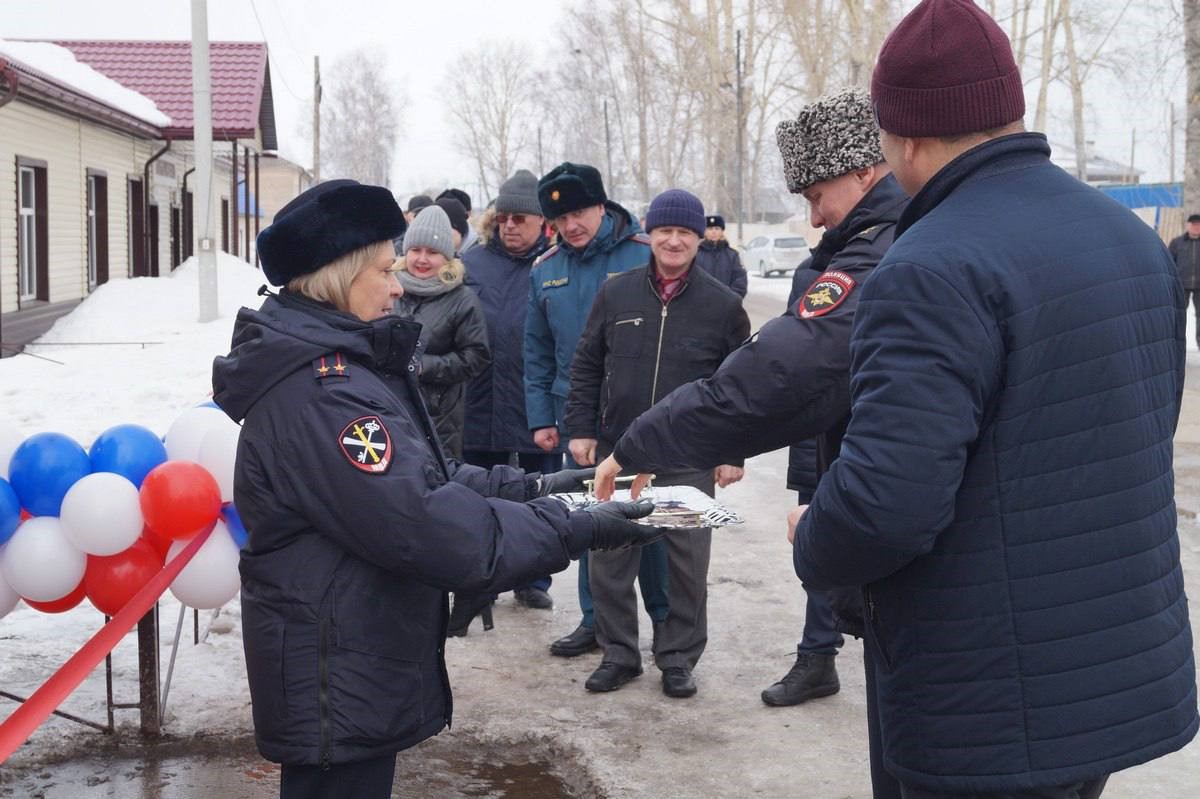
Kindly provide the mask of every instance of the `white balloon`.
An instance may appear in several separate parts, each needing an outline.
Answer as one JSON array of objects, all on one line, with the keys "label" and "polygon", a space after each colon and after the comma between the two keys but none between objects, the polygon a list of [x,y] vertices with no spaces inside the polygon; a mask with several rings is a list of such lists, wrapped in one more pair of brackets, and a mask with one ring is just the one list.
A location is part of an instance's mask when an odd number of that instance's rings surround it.
[{"label": "white balloon", "polygon": [[[17,605],[21,598],[19,594],[9,586],[2,573],[2,568],[0,568],[0,618],[2,618],[12,611]],[[0,546],[0,563],[3,563],[5,546]]]},{"label": "white balloon", "polygon": [[[240,589],[239,550],[223,521],[217,520],[216,527],[195,555],[174,580],[170,588],[172,594],[183,604],[198,609],[214,609],[222,606],[234,598]],[[181,540],[172,543],[167,556],[168,564],[186,547],[190,540]]]},{"label": "white balloon", "polygon": [[137,487],[124,476],[108,472],[97,472],[83,477],[71,486],[62,502],[60,516],[63,532],[72,544],[86,553],[101,556],[114,555],[133,545],[140,535],[144,525]]},{"label": "white balloon", "polygon": [[168,460],[182,460],[196,462],[201,442],[209,430],[224,422],[233,423],[224,412],[209,406],[198,406],[184,411],[172,424],[168,430],[164,442],[167,453]]},{"label": "white balloon", "polygon": [[34,601],[45,602],[57,600],[72,592],[82,580],[86,566],[86,555],[68,540],[57,517],[44,516],[29,519],[21,524],[7,544],[0,569],[9,586],[23,597]]},{"label": "white balloon", "polygon": [[233,501],[233,484],[236,456],[241,427],[225,415],[226,424],[217,425],[209,429],[200,443],[197,462],[212,475],[220,487],[221,501],[225,503]]},{"label": "white balloon", "polygon": [[0,419],[0,478],[8,479],[9,475],[9,464],[12,454],[25,438],[11,423],[6,420]]}]

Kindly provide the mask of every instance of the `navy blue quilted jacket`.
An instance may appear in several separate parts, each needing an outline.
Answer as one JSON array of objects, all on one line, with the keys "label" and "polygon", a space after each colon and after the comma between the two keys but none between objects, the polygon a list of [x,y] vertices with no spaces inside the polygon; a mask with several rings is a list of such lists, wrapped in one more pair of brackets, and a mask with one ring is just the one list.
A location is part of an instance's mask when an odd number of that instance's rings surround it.
[{"label": "navy blue quilted jacket", "polygon": [[885,766],[903,782],[945,792],[1005,791],[1072,782],[1125,768],[1181,748],[1197,731],[1195,670],[1176,523],[1171,447],[1184,381],[1185,303],[1174,265],[1152,230],[1116,203],[1052,165],[1044,136],[1018,133],[982,144],[949,163],[917,194],[900,220],[896,242],[862,288],[851,340],[852,417],[838,459],[824,476],[796,536],[795,571],[810,586],[868,584],[867,646],[875,664]]}]

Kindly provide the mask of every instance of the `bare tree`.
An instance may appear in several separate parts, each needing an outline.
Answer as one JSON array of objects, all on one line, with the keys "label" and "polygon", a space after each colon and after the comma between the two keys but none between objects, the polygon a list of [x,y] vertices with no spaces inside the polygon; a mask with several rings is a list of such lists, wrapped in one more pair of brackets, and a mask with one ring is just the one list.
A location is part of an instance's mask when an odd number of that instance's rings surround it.
[{"label": "bare tree", "polygon": [[403,99],[393,91],[391,82],[386,75],[386,57],[376,50],[360,48],[341,57],[333,66],[324,82],[326,86],[321,106],[322,147],[323,173],[333,177],[345,177],[376,185],[388,185],[399,129]]},{"label": "bare tree", "polygon": [[490,199],[495,189],[515,171],[517,159],[527,150],[535,133],[533,96],[538,86],[529,64],[529,54],[514,42],[487,42],[456,64],[446,79],[451,88],[448,107],[455,145],[461,153],[474,161],[483,192]]},{"label": "bare tree", "polygon": [[1183,0],[1184,38],[1184,51],[1186,66],[1186,133],[1183,205],[1185,209],[1195,209],[1200,202],[1200,0]]}]

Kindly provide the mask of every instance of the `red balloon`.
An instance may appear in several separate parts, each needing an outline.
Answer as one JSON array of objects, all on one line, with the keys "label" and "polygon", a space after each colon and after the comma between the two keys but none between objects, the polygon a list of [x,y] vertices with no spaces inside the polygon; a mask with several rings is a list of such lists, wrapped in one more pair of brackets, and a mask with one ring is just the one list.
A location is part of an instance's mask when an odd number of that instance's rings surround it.
[{"label": "red balloon", "polygon": [[148,473],[140,489],[140,504],[146,524],[160,537],[177,540],[187,539],[203,531],[217,519],[221,504],[219,485],[208,471],[198,464],[187,461],[168,461],[156,467]]},{"label": "red balloon", "polygon": [[33,518],[33,514],[31,514],[27,509],[22,508],[19,515],[20,521],[24,521],[28,519]]},{"label": "red balloon", "polygon": [[87,597],[98,610],[109,616],[115,616],[125,605],[162,567],[162,563],[152,545],[140,540],[122,552],[109,556],[88,555],[83,584]]},{"label": "red balloon", "polygon": [[70,593],[58,599],[44,602],[39,602],[23,598],[26,604],[32,608],[41,612],[51,614],[65,612],[74,608],[81,603],[85,595],[84,583],[82,580],[79,585]]}]

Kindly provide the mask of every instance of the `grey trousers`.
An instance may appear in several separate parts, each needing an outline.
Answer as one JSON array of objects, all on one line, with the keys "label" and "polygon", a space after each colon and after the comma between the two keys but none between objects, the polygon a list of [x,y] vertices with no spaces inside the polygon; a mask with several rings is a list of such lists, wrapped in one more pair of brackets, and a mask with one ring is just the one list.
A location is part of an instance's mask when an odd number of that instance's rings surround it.
[{"label": "grey trousers", "polygon": [[[654,655],[657,668],[684,667],[693,670],[705,648],[707,640],[707,578],[711,548],[711,530],[707,528],[673,530],[666,535],[669,611],[657,637]],[[603,661],[632,666],[641,666],[638,629],[638,601],[634,586],[640,564],[640,546],[613,551],[597,551],[590,553],[590,579],[595,612],[595,627],[597,639],[603,651]],[[656,481],[656,485],[691,485],[712,496],[714,489],[713,470],[671,476]]]}]

